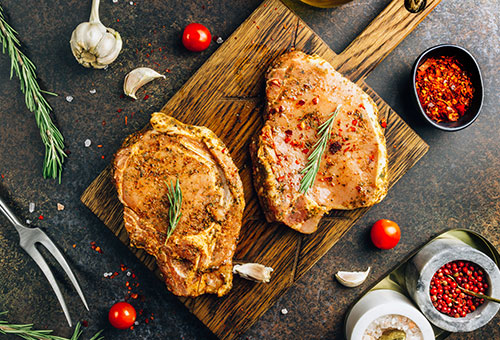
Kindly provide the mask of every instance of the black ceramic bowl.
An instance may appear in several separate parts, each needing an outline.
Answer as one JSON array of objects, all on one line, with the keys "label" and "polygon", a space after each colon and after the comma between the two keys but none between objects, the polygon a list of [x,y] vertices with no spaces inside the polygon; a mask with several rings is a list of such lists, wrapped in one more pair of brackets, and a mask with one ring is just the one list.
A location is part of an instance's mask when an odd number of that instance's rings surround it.
[{"label": "black ceramic bowl", "polygon": [[[412,80],[412,86],[414,94],[419,110],[426,121],[436,128],[446,131],[457,131],[465,128],[472,124],[479,115],[483,101],[483,84],[482,77],[479,66],[474,57],[465,49],[455,45],[444,44],[432,47],[423,52],[417,59],[413,66],[411,74]],[[431,119],[425,112],[418,97],[415,81],[418,67],[429,57],[438,57],[441,56],[454,56],[463,66],[466,71],[470,74],[472,83],[475,90],[471,104],[463,116],[459,118],[457,122],[437,122]]]}]

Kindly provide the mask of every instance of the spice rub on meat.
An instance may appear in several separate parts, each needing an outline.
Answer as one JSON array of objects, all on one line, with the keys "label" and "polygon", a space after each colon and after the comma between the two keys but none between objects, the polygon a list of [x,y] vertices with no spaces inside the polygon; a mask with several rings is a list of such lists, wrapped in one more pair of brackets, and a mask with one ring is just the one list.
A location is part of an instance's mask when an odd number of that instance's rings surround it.
[{"label": "spice rub on meat", "polygon": [[[387,154],[384,135],[377,118],[377,107],[371,98],[358,86],[342,76],[326,61],[319,57],[298,51],[292,51],[279,57],[266,73],[266,122],[260,133],[250,146],[254,169],[254,184],[268,221],[279,221],[302,233],[311,233],[315,231],[322,216],[332,209],[352,209],[369,206],[378,203],[385,197],[387,190]],[[341,106],[333,124],[330,139],[322,158],[315,182],[305,194],[299,191],[303,170],[318,138],[317,128],[329,118],[339,105]]]},{"label": "spice rub on meat", "polygon": [[[116,153],[113,164],[114,172],[113,176],[119,199],[124,204],[124,223],[132,245],[139,248],[143,248],[150,254],[156,257],[156,262],[164,277],[169,290],[176,295],[185,296],[197,296],[208,292],[222,296],[232,288],[232,260],[240,230],[244,203],[242,184],[238,171],[222,141],[210,130],[204,127],[186,125],[163,113],[153,113],[151,120],[151,128],[128,137],[120,150]],[[167,195],[169,183],[175,183],[178,178],[183,195],[180,219],[172,235],[167,239],[167,233],[169,226],[169,202]]]}]

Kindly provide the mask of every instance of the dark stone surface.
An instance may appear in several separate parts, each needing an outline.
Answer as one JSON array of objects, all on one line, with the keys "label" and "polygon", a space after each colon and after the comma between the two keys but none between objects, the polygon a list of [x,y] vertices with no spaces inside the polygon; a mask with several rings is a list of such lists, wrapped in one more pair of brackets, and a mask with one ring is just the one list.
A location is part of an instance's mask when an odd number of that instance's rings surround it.
[{"label": "dark stone surface", "polygon": [[[9,58],[0,56],[0,175],[0,193],[22,219],[32,219],[34,225],[42,227],[64,252],[81,283],[92,310],[87,312],[57,266],[56,271],[73,319],[89,321],[85,336],[104,327],[106,339],[214,339],[213,335],[172,296],[164,287],[79,201],[81,193],[108,163],[124,137],[147,124],[150,113],[160,108],[217,48],[216,42],[204,53],[190,54],[179,45],[181,29],[188,23],[196,21],[207,25],[214,35],[226,37],[260,4],[258,0],[208,1],[138,1],[133,6],[127,1],[102,1],[101,16],[104,23],[118,30],[124,39],[124,49],[115,63],[106,71],[85,69],[77,64],[69,49],[69,37],[77,24],[88,19],[90,1],[45,0],[33,2],[5,0],[1,3],[12,26],[17,29],[25,51],[36,64],[43,87],[60,95],[49,99],[71,154],[66,162],[62,184],[41,178],[43,148],[32,114],[26,110],[17,79],[9,81]],[[461,227],[478,231],[500,246],[500,145],[498,116],[500,67],[499,1],[495,0],[444,1],[369,75],[368,82],[417,132],[430,146],[430,151],[389,193],[386,199],[364,216],[324,258],[280,299],[242,338],[247,339],[343,339],[343,319],[348,306],[370,285],[386,274],[411,252],[442,231]],[[461,132],[447,133],[433,129],[420,119],[410,96],[409,74],[412,63],[424,49],[440,43],[456,43],[470,50],[479,61],[485,80],[485,101],[482,113],[473,125]],[[55,296],[35,263],[20,248],[16,231],[1,216],[0,221],[0,310],[9,310],[8,320],[20,323],[34,323],[36,327],[54,329],[57,334],[68,336],[70,332]],[[336,9],[325,10],[315,9],[292,0],[285,1],[338,53],[387,5],[388,0],[356,1]],[[112,330],[106,321],[108,308],[127,294],[126,280],[134,283],[132,291],[145,297],[132,302],[143,313],[139,318],[140,324],[131,331]],[[170,70],[162,86],[147,86],[135,103],[120,97],[123,77],[131,68],[147,65],[163,72]],[[380,218],[391,218],[400,224],[403,234],[400,244],[392,251],[378,251],[369,243],[368,232],[371,223]],[[373,269],[367,283],[358,288],[344,289],[331,278],[337,270],[364,270],[369,264]],[[500,339],[499,316],[475,333],[451,335],[450,339]],[[120,264],[126,264],[137,276],[133,280],[120,270]],[[121,275],[111,280],[103,277],[103,273],[117,271]],[[103,249],[102,255],[91,249],[91,240]],[[28,213],[28,202],[36,202],[36,212]],[[145,319],[153,313],[154,320],[145,325]],[[58,202],[66,206],[62,212],[55,207]],[[92,146],[84,148],[85,139],[91,139]],[[70,104],[64,99],[67,95],[75,97]],[[288,308],[287,316],[280,313],[282,308]]]}]

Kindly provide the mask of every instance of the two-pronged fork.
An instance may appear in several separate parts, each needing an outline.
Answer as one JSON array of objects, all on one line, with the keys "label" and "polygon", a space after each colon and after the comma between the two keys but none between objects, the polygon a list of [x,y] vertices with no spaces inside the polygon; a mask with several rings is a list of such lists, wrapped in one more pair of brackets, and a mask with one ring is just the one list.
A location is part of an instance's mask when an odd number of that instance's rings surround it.
[{"label": "two-pronged fork", "polygon": [[64,270],[74,286],[87,310],[89,310],[88,306],[82,291],[71,269],[61,253],[47,235],[40,228],[29,228],[24,226],[12,212],[0,197],[0,210],[14,226],[20,235],[20,245],[33,259],[42,270],[49,282],[56,295],[58,300],[61,305],[67,320],[70,327],[73,325],[64,299],[56,281],[48,265],[40,253],[35,246],[36,242],[42,244],[54,257]]}]

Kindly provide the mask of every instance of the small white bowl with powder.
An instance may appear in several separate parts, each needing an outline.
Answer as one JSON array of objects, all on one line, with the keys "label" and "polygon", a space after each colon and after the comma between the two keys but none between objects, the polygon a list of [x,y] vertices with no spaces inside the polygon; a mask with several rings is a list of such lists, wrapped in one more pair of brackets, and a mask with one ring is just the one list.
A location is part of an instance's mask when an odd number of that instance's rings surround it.
[{"label": "small white bowl with powder", "polygon": [[378,340],[384,335],[403,332],[407,340],[435,340],[434,333],[430,324],[420,311],[414,306],[410,300],[403,295],[393,290],[382,289],[369,292],[358,301],[349,312],[346,321],[346,336],[348,340]]}]

